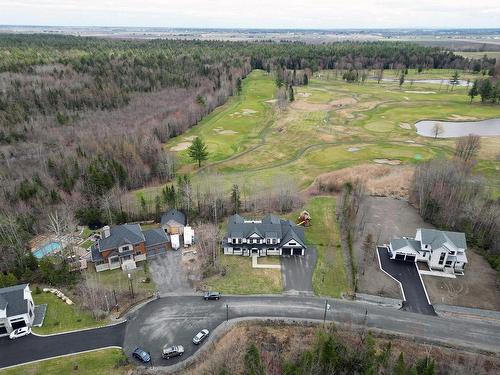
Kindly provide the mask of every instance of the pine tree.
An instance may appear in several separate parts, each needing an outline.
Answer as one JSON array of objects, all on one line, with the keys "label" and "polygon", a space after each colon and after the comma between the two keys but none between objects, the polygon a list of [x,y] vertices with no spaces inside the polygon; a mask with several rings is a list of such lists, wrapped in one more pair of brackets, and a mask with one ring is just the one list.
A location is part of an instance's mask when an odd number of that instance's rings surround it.
[{"label": "pine tree", "polygon": [[293,86],[290,85],[289,90],[289,101],[292,102],[295,100],[294,97],[294,91]]},{"label": "pine tree", "polygon": [[242,83],[241,78],[238,78],[236,82],[236,87],[237,95],[240,95],[242,91]]},{"label": "pine tree", "polygon": [[259,350],[253,342],[247,350],[244,358],[245,364],[246,374],[251,375],[264,375],[265,373],[264,367],[262,361]]},{"label": "pine tree", "polygon": [[201,167],[201,162],[208,159],[208,154],[207,147],[203,141],[200,137],[196,137],[193,142],[192,144],[188,149],[188,153],[191,158],[192,159],[197,162],[198,162],[198,166]]},{"label": "pine tree", "polygon": [[306,85],[308,85],[309,80],[307,74],[304,74],[303,80],[303,84]]},{"label": "pine tree", "polygon": [[454,86],[458,84],[459,83],[459,79],[460,75],[459,72],[455,70],[450,80],[450,84],[452,85],[452,92],[454,87]]},{"label": "pine tree", "polygon": [[472,104],[474,97],[478,95],[478,79],[474,80],[474,81],[472,86],[468,92],[468,96],[472,99],[470,101]]},{"label": "pine tree", "polygon": [[232,188],[231,197],[232,208],[233,214],[239,214],[241,206],[240,194],[238,185],[234,184]]},{"label": "pine tree", "polygon": [[403,353],[401,352],[395,365],[393,373],[396,375],[406,375],[406,366],[404,360]]}]

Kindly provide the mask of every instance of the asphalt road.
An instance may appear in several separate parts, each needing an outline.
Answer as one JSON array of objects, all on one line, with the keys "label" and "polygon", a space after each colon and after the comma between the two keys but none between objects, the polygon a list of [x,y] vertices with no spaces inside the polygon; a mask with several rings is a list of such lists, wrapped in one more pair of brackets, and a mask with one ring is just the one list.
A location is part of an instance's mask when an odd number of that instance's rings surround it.
[{"label": "asphalt road", "polygon": [[312,278],[317,258],[316,253],[316,249],[312,247],[307,247],[305,256],[281,256],[281,267],[284,290],[284,294],[293,295],[304,294],[313,296]]},{"label": "asphalt road", "polygon": [[401,309],[417,313],[429,315],[436,315],[433,306],[429,304],[415,263],[402,261],[391,260],[385,247],[376,247],[379,254],[382,269],[400,282],[401,282],[405,295],[406,301],[403,301],[403,308]]},{"label": "asphalt road", "polygon": [[18,339],[12,340],[5,337],[0,338],[0,368],[57,356],[112,346],[122,346],[125,337],[126,325],[124,322],[116,325],[100,328],[70,333],[48,336],[37,336],[32,334]]},{"label": "asphalt road", "polygon": [[[250,317],[275,317],[309,319],[323,319],[325,299],[302,296],[258,296],[224,297],[218,301],[205,301],[200,297],[187,296],[161,298],[146,305],[131,315],[128,322],[124,345],[124,351],[128,356],[137,345],[151,352],[154,366],[165,366],[177,363],[191,355],[206,343],[197,346],[192,343],[193,336],[203,328],[212,330],[226,319],[226,305],[228,306],[229,318]],[[357,302],[332,299],[328,299],[333,311],[327,312],[327,320],[364,325],[370,328],[376,328],[386,331],[418,338],[427,342],[437,342],[500,353],[500,325],[490,322],[445,318],[428,315],[424,315]],[[165,345],[183,345],[186,351],[183,357],[167,360],[161,359],[161,348]]]}]

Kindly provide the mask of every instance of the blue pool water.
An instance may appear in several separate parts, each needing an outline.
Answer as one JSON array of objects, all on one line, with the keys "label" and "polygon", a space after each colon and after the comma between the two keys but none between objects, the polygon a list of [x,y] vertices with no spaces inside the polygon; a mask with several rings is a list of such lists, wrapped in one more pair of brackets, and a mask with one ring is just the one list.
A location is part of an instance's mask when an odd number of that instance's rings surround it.
[{"label": "blue pool water", "polygon": [[33,254],[36,258],[40,259],[44,256],[53,252],[61,248],[61,244],[57,242],[51,242],[41,247],[36,249],[37,250],[33,252]]}]

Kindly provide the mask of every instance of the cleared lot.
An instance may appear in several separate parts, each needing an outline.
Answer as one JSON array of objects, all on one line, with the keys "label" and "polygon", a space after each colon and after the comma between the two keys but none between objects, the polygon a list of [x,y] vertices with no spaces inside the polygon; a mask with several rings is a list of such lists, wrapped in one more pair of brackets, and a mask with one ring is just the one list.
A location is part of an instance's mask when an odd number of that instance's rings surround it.
[{"label": "cleared lot", "polygon": [[181,251],[168,251],[164,254],[158,255],[154,258],[148,260],[151,274],[157,288],[162,296],[167,295],[175,295],[190,294],[194,292],[183,269],[182,262],[182,255]]}]

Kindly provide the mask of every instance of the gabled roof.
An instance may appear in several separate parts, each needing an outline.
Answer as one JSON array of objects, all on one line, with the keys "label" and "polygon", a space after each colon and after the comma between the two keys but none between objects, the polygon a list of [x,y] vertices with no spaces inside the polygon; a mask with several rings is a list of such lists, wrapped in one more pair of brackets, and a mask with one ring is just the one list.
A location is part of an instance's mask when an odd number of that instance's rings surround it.
[{"label": "gabled roof", "polygon": [[98,241],[99,247],[100,252],[111,249],[114,249],[124,245],[129,244],[135,245],[146,241],[139,225],[140,224],[123,224],[110,228],[110,237],[103,238]]},{"label": "gabled roof", "polygon": [[166,225],[172,220],[177,223],[184,226],[186,225],[186,216],[181,212],[176,209],[172,209],[167,212],[161,215],[161,226]]},{"label": "gabled roof", "polygon": [[283,233],[285,233],[281,241],[282,246],[288,242],[293,239],[298,243],[304,247],[306,246],[305,243],[304,231],[303,227],[298,226],[289,221],[282,220],[281,223]]},{"label": "gabled roof", "polygon": [[20,284],[13,286],[0,289],[0,309],[5,310],[6,308],[6,313],[7,317],[12,316],[28,313],[28,305],[24,297],[24,290],[29,284]]},{"label": "gabled roof", "polygon": [[396,239],[392,239],[390,243],[391,245],[392,250],[398,250],[407,246],[414,250],[414,251],[419,252],[421,249],[421,242],[413,239],[397,238]]},{"label": "gabled roof", "polygon": [[280,218],[272,214],[268,214],[262,219],[262,223],[265,224],[280,224]]},{"label": "gabled roof", "polygon": [[463,249],[467,249],[465,234],[461,232],[440,231],[440,230],[420,228],[422,239],[422,243],[431,245],[431,249],[436,249],[442,246],[446,242],[452,243],[455,247]]},{"label": "gabled roof", "polygon": [[143,233],[146,240],[146,247],[151,246],[162,244],[165,244],[171,241],[169,237],[162,228],[156,228],[158,229],[153,229],[145,231]]}]

